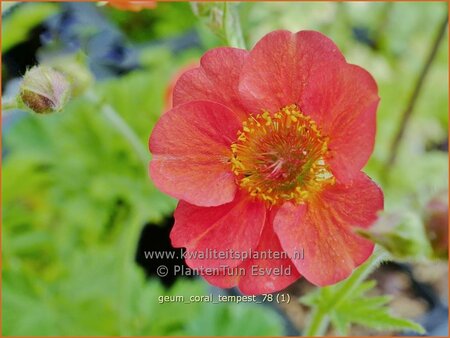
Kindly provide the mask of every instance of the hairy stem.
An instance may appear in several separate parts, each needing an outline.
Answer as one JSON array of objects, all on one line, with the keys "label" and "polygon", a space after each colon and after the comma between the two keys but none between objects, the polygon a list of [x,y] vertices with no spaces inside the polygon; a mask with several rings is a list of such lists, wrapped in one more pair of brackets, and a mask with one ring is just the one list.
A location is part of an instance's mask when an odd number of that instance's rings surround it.
[{"label": "hairy stem", "polygon": [[2,111],[2,114],[7,111],[12,110],[18,108],[18,103],[16,99],[3,100],[2,98],[2,103],[1,107]]},{"label": "hairy stem", "polygon": [[130,126],[123,119],[110,105],[103,104],[101,108],[101,112],[124,138],[132,147],[142,163],[146,169],[147,168],[149,159],[147,149],[143,145],[141,141]]},{"label": "hairy stem", "polygon": [[[123,253],[120,265],[121,272],[120,277],[120,286],[118,294],[118,298],[121,305],[119,310],[120,314],[118,324],[119,331],[121,335],[129,334],[130,330],[129,325],[131,314],[125,304],[129,301],[132,296],[132,288],[131,290],[133,271],[133,263],[137,245],[142,227],[142,221],[137,217],[127,218],[128,222],[127,231],[123,239]],[[146,148],[134,131],[113,107],[107,103],[93,91],[89,91],[84,95],[92,102],[99,107],[101,113],[109,123],[124,139],[134,150],[135,153],[147,170],[149,159],[148,152]]]},{"label": "hairy stem", "polygon": [[236,4],[225,2],[224,5],[224,29],[227,45],[233,47],[237,48],[246,49],[245,43],[242,30],[240,21],[239,14],[236,8]]},{"label": "hairy stem", "polygon": [[244,49],[246,48],[241,26],[239,14],[236,7],[237,3],[221,2],[191,2],[191,7],[194,14],[217,36],[223,41],[225,45],[232,47]]},{"label": "hairy stem", "polygon": [[435,58],[438,50],[444,38],[448,22],[448,15],[445,15],[445,17],[439,25],[437,33],[425,62],[417,80],[405,110],[403,112],[398,130],[394,137],[389,157],[386,165],[386,169],[394,164],[399,152],[399,147],[409,121],[412,115],[416,103],[425,81],[426,77]]},{"label": "hairy stem", "polygon": [[149,160],[147,149],[131,127],[127,123],[116,111],[112,106],[108,104],[103,102],[102,98],[98,97],[98,95],[92,91],[86,92],[86,97],[91,100],[94,104],[98,105],[102,114],[115,129],[127,142],[133,149],[143,166],[147,169]]},{"label": "hairy stem", "polygon": [[369,259],[365,263],[355,270],[349,278],[339,284],[339,287],[333,291],[334,295],[328,303],[324,305],[318,306],[314,309],[308,324],[304,332],[304,336],[323,336],[326,332],[330,320],[329,313],[335,308],[363,282],[367,276],[379,266],[381,262],[388,260],[388,254],[381,247],[376,247],[375,251]]},{"label": "hairy stem", "polygon": [[313,311],[309,322],[302,336],[322,336],[326,333],[330,320],[329,316],[327,315],[327,311],[321,307],[316,307]]}]

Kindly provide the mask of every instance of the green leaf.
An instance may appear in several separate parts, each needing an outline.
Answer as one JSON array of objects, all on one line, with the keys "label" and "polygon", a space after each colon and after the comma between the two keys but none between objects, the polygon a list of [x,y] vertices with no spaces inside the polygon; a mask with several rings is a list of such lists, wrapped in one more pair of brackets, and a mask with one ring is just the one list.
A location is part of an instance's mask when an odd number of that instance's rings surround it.
[{"label": "green leaf", "polygon": [[[135,336],[186,335],[193,332],[211,335],[218,333],[237,335],[282,335],[282,321],[271,309],[254,305],[230,304],[159,302],[160,296],[180,296],[203,295],[209,292],[206,283],[201,280],[179,280],[169,290],[162,286],[158,280],[146,278],[133,260],[134,252],[141,225],[157,221],[174,210],[175,201],[157,190],[130,145],[103,117],[95,105],[82,96],[71,102],[64,112],[43,117],[26,115],[15,123],[4,136],[4,149],[9,153],[4,159],[2,170],[3,179],[2,276],[2,291],[3,335],[104,336]],[[158,66],[95,85],[95,91],[101,95],[134,130],[145,148],[152,128],[162,112],[164,92],[162,81],[168,81],[173,70],[173,60],[163,59]]]},{"label": "green leaf", "polygon": [[206,335],[217,336],[278,336],[282,333],[280,329],[281,319],[277,314],[269,312],[252,304],[212,304],[212,306],[205,306],[199,318],[188,325],[187,330],[187,334],[191,336],[202,336]]},{"label": "green leaf", "polygon": [[401,331],[410,330],[421,334],[426,333],[422,326],[410,320],[397,317],[389,313],[388,308],[386,307],[377,308],[376,306],[372,307],[368,306],[367,307],[353,304],[353,309],[350,305],[347,307],[337,309],[337,312],[343,322],[349,323],[353,323],[365,326],[366,327],[378,330],[403,330]]},{"label": "green leaf", "polygon": [[408,330],[423,334],[425,331],[422,326],[410,320],[397,317],[389,312],[389,304],[391,297],[386,295],[380,296],[371,296],[369,295],[376,285],[374,280],[361,282],[350,295],[335,306],[330,303],[334,292],[339,292],[339,285],[319,289],[307,296],[300,299],[302,303],[311,306],[315,306],[324,309],[328,314],[330,318],[330,323],[339,335],[347,335],[349,330],[352,325],[357,324],[376,330],[393,330],[404,331]]}]

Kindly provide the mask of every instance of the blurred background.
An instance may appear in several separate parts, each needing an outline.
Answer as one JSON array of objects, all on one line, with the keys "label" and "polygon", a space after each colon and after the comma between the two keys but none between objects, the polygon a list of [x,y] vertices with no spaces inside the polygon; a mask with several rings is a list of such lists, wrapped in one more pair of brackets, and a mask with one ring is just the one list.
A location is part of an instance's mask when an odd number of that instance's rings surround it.
[{"label": "blurred background", "polygon": [[[80,92],[61,113],[39,116],[17,110],[2,113],[2,335],[295,335],[302,332],[309,309],[296,300],[314,287],[302,279],[287,289],[293,300],[288,304],[264,304],[158,303],[158,295],[234,294],[237,290],[217,290],[199,278],[158,277],[155,270],[160,264],[179,265],[182,261],[147,260],[145,250],[171,250],[169,235],[176,201],[159,192],[150,182],[145,163],[151,157],[146,150],[148,138],[157,119],[170,105],[170,90],[181,70],[196,64],[206,50],[223,44],[222,40],[211,32],[211,18],[197,19],[189,3],[157,3],[153,8],[135,12],[92,3],[2,3],[2,90],[4,100],[16,95],[24,71],[39,63],[48,63],[80,78]],[[448,327],[448,223],[448,39],[446,29],[447,3],[326,3],[265,2],[236,4],[248,49],[265,34],[276,29],[300,30],[311,29],[320,31],[334,40],[349,61],[367,69],[377,80],[381,99],[375,151],[365,170],[384,189],[386,210],[405,210],[422,220],[433,247],[445,259],[430,261],[385,264],[371,276],[378,281],[375,293],[392,295],[391,309],[396,314],[419,321],[431,335],[447,335]],[[139,139],[128,138],[107,115],[110,108],[129,125]],[[374,334],[372,330],[354,326],[351,334]],[[409,244],[397,241],[401,249]],[[93,96],[102,98],[100,102],[91,100]]]}]

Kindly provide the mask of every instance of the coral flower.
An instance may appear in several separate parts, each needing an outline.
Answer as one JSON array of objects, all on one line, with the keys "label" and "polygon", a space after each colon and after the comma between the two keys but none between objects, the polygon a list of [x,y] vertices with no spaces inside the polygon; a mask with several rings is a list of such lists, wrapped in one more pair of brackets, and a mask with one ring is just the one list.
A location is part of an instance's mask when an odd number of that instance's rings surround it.
[{"label": "coral flower", "polygon": [[175,223],[171,233],[173,246],[186,248],[186,262],[191,268],[196,269],[212,284],[224,288],[238,286],[244,294],[259,294],[281,290],[302,276],[314,284],[321,286],[335,283],[347,277],[372,254],[374,244],[355,233],[354,227],[368,228],[376,219],[378,211],[383,208],[383,194],[377,185],[361,171],[373,150],[376,126],[376,111],[379,100],[376,83],[368,72],[357,66],[349,64],[332,41],[318,32],[302,31],[295,34],[287,31],[275,31],[262,38],[251,51],[232,48],[216,48],[203,55],[199,68],[188,71],[178,80],[173,93],[173,108],[162,116],[152,132],[149,145],[153,158],[150,164],[150,176],[160,190],[180,200],[175,213]]},{"label": "coral flower", "polygon": [[157,1],[146,0],[140,1],[118,0],[108,0],[109,5],[112,7],[123,10],[136,11],[140,11],[143,9],[152,9],[156,8],[157,4]]}]

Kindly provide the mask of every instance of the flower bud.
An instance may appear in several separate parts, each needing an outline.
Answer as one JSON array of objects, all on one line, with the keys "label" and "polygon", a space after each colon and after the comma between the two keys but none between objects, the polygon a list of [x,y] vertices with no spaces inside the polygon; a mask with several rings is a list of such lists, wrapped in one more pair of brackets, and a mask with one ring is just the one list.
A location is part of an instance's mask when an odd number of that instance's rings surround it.
[{"label": "flower bud", "polygon": [[89,89],[92,85],[94,81],[94,77],[89,68],[83,56],[79,55],[72,54],[72,55],[59,56],[50,60],[46,62],[46,65],[59,72],[63,75],[70,84],[71,88],[71,97],[77,97],[81,95]]},{"label": "flower bud", "polygon": [[69,99],[71,90],[70,85],[63,74],[47,66],[35,66],[27,71],[23,78],[20,90],[20,96],[23,103],[30,109],[39,114],[44,114],[61,111]]},{"label": "flower bud", "polygon": [[380,216],[376,223],[370,229],[357,229],[356,232],[365,237],[382,246],[391,254],[393,258],[400,260],[418,260],[429,259],[431,256],[431,249],[430,244],[426,237],[423,223],[421,219],[420,215],[407,210],[400,210],[395,213],[386,213]]},{"label": "flower bud", "polygon": [[430,200],[425,207],[424,214],[424,220],[426,233],[431,243],[433,249],[433,253],[436,258],[441,258],[448,259],[448,197],[447,192],[443,192]]}]

